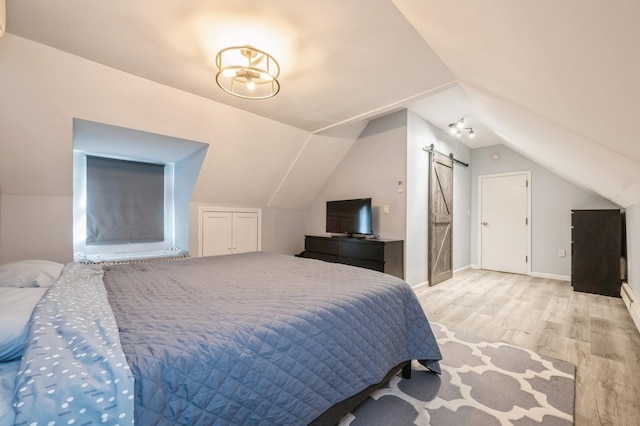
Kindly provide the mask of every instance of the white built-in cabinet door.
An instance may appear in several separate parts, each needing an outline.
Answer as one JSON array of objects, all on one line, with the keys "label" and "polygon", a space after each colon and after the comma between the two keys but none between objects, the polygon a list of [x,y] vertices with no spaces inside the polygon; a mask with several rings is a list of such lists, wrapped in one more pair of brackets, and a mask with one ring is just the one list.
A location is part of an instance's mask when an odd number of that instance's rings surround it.
[{"label": "white built-in cabinet door", "polygon": [[208,256],[260,251],[260,233],[261,217],[259,210],[244,210],[240,211],[226,210],[209,210],[200,208],[200,256]]},{"label": "white built-in cabinet door", "polygon": [[241,253],[258,251],[258,214],[255,212],[233,212],[233,239],[232,249],[233,253]]}]

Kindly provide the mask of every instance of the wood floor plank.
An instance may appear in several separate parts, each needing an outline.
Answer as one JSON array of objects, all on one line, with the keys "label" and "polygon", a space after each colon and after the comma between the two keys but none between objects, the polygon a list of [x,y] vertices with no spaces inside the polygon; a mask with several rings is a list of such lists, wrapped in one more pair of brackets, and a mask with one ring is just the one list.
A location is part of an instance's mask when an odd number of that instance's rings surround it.
[{"label": "wood floor plank", "polygon": [[640,425],[640,335],[621,299],[584,293],[574,292],[568,282],[520,275],[478,270],[464,270],[449,280],[432,287],[422,287],[416,293],[430,320],[492,340],[499,340],[573,363],[577,367],[575,425]]}]

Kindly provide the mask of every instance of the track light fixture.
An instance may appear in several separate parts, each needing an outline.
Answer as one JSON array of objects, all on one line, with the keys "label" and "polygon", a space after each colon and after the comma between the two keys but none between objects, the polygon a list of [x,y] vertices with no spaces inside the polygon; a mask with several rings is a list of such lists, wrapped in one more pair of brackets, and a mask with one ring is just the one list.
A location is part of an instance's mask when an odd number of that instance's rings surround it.
[{"label": "track light fixture", "polygon": [[470,127],[465,127],[464,118],[465,117],[461,118],[457,121],[448,125],[451,134],[457,137],[461,137],[463,129],[468,131],[469,138],[470,137],[471,138],[475,137],[474,129]]}]

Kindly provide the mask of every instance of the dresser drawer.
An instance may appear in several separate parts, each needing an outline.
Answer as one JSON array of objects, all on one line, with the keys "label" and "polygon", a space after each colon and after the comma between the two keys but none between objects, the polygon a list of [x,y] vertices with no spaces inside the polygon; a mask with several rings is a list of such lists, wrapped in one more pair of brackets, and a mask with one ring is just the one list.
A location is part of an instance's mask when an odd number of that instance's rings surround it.
[{"label": "dresser drawer", "polygon": [[316,253],[320,253],[328,255],[338,256],[339,252],[339,243],[337,239],[325,238],[318,238],[306,236],[305,241],[305,251],[310,252]]},{"label": "dresser drawer", "polygon": [[305,251],[297,256],[312,258],[366,268],[390,274],[400,278],[404,277],[403,240],[377,240],[341,237],[305,236]]},{"label": "dresser drawer", "polygon": [[377,271],[381,272],[385,272],[385,266],[384,262],[380,262],[376,261],[361,259],[352,258],[348,258],[340,257],[340,263],[348,265],[360,267]]},{"label": "dresser drawer", "polygon": [[339,255],[341,258],[362,259],[380,262],[384,262],[384,244],[365,240],[361,241],[355,240],[343,240],[339,246]]},{"label": "dresser drawer", "polygon": [[318,252],[304,251],[302,255],[302,257],[321,260],[328,262],[338,263],[340,258],[336,255],[327,254]]}]

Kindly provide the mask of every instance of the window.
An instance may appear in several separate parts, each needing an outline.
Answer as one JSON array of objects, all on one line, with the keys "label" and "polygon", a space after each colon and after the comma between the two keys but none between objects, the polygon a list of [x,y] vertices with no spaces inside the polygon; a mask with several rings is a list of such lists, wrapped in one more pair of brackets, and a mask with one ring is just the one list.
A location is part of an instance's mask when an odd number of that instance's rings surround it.
[{"label": "window", "polygon": [[86,244],[125,244],[164,241],[164,185],[165,165],[90,156],[86,156]]},{"label": "window", "polygon": [[74,151],[74,250],[76,260],[81,260],[85,257],[102,256],[117,254],[121,257],[127,257],[126,253],[156,252],[166,250],[176,246],[174,235],[174,165],[154,163],[132,159],[115,158],[97,154]]},{"label": "window", "polygon": [[169,253],[173,255],[177,251],[189,251],[189,205],[192,192],[207,151],[208,144],[73,118],[73,242],[74,258],[79,261],[87,260],[94,261],[156,257]]}]

